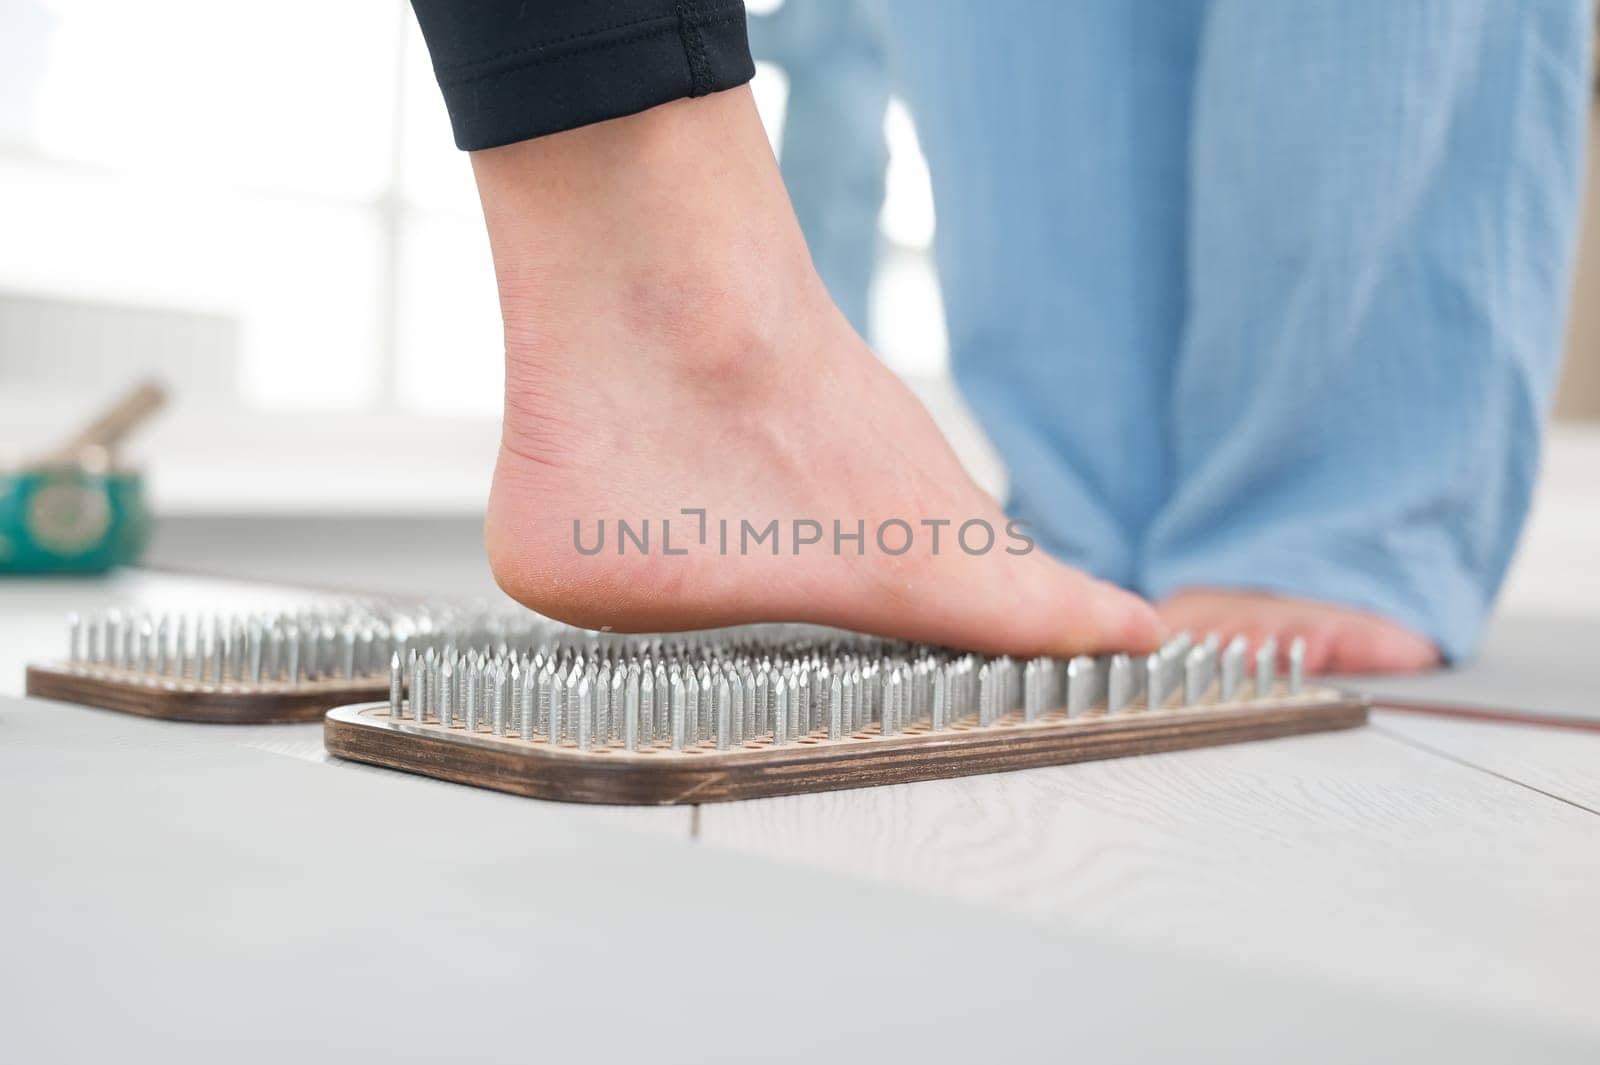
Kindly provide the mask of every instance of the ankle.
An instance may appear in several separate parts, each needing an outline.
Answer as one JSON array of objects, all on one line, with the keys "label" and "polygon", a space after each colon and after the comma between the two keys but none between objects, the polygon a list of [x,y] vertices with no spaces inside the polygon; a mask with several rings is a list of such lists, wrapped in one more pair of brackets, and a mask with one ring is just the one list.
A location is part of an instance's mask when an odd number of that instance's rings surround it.
[{"label": "ankle", "polygon": [[736,296],[758,275],[802,274],[810,270],[809,257],[748,89],[739,89],[690,100],[680,100],[636,115],[472,155],[502,298],[514,304],[534,296],[545,306],[584,301],[585,296],[639,293],[648,311],[671,299],[719,289]]},{"label": "ankle", "polygon": [[820,322],[831,306],[811,263],[749,93],[742,89],[667,105],[634,116],[473,155],[494,257],[505,327],[508,367],[513,375],[522,364],[565,359],[581,366],[609,353],[625,356],[635,374],[649,374],[654,363],[674,374],[722,379],[744,374],[794,340],[797,322]]},{"label": "ankle", "polygon": [[691,266],[681,257],[652,268],[643,264],[609,278],[607,284],[578,291],[562,281],[540,284],[523,277],[500,280],[508,390],[520,384],[519,374],[530,371],[585,375],[617,368],[644,382],[675,381],[685,387],[735,388],[773,370],[778,359],[799,346],[797,338],[831,306],[814,276],[766,270],[760,263],[723,256]]}]

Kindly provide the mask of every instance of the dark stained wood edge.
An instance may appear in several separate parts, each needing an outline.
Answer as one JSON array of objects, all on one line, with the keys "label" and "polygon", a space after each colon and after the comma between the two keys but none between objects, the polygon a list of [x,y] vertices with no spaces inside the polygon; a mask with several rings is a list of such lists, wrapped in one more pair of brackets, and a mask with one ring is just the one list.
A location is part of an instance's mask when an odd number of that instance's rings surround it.
[{"label": "dark stained wood edge", "polygon": [[57,664],[30,664],[26,670],[25,695],[78,704],[160,719],[201,723],[244,724],[311,722],[319,719],[333,706],[387,695],[387,684],[336,684],[321,682],[283,690],[257,690],[241,685],[217,689],[169,682],[146,683],[74,670]]},{"label": "dark stained wood edge", "polygon": [[1388,699],[1381,696],[1373,696],[1371,700],[1373,707],[1379,710],[1457,718],[1475,721],[1600,732],[1600,721],[1545,713],[1522,713],[1485,707]]},{"label": "dark stained wood edge", "polygon": [[373,703],[336,708],[326,715],[324,730],[325,749],[339,757],[533,798],[582,803],[653,805],[714,802],[844,789],[1015,770],[1264,739],[1359,726],[1369,717],[1366,700],[1332,692],[1326,702],[1123,715],[1076,722],[940,732],[873,740],[693,754],[582,754],[570,749],[552,751],[543,745],[388,722],[386,704]]}]

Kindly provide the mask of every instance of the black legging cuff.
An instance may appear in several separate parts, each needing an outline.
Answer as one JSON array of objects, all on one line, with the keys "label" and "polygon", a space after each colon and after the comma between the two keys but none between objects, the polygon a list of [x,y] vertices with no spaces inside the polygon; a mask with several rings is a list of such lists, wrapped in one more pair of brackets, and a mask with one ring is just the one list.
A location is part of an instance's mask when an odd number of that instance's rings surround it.
[{"label": "black legging cuff", "polygon": [[451,119],[458,148],[472,150],[494,147],[643,111],[671,100],[725,90],[749,81],[755,73],[747,39],[744,4],[735,0],[412,0]]}]

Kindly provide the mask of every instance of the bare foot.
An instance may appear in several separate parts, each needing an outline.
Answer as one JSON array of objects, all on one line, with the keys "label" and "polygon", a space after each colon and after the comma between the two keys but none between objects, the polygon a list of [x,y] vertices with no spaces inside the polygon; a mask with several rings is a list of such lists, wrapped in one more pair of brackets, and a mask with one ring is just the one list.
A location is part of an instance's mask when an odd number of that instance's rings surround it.
[{"label": "bare foot", "polygon": [[[1154,610],[1131,595],[1062,566],[1006,534],[1006,519],[968,477],[919,403],[874,357],[829,300],[812,267],[747,89],[664,105],[639,115],[474,155],[473,161],[495,257],[505,327],[506,397],[502,440],[485,532],[494,574],[508,594],[543,614],[588,627],[648,632],[776,620],[813,622],[989,652],[1023,655],[1150,649],[1162,635]],[[970,554],[958,540],[959,526],[976,518],[995,531],[992,547]],[[636,535],[648,519],[649,549],[617,536],[620,517]],[[779,538],[750,545],[743,521],[760,534],[776,519]],[[983,528],[969,525],[966,548],[984,547]],[[683,508],[704,508],[708,535],[700,541],[700,519]]]},{"label": "bare foot", "polygon": [[1245,636],[1253,649],[1269,637],[1277,637],[1281,656],[1286,654],[1289,641],[1298,636],[1306,640],[1305,669],[1310,673],[1409,673],[1439,665],[1439,651],[1424,637],[1376,615],[1335,605],[1256,592],[1220,589],[1186,589],[1158,604],[1158,612],[1172,629],[1200,633],[1217,632],[1226,640],[1239,633]]}]

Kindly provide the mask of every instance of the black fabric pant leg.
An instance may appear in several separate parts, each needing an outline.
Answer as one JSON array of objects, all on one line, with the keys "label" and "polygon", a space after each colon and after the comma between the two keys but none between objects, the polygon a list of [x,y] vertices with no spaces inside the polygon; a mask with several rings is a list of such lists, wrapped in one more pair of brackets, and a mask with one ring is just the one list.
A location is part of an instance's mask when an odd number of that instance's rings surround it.
[{"label": "black fabric pant leg", "polygon": [[642,111],[672,100],[724,90],[748,82],[753,75],[742,0],[412,0],[451,117],[457,146],[469,150],[489,148]]}]

